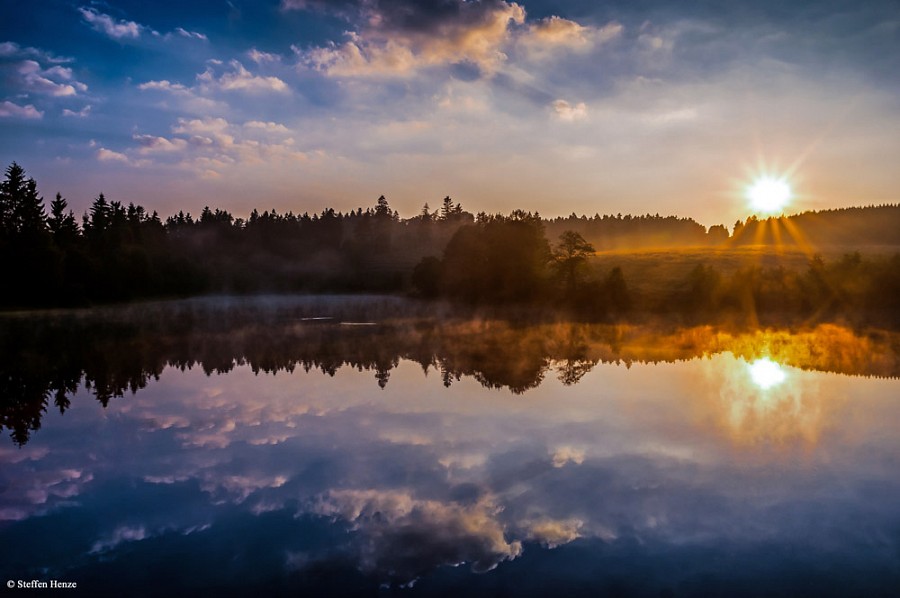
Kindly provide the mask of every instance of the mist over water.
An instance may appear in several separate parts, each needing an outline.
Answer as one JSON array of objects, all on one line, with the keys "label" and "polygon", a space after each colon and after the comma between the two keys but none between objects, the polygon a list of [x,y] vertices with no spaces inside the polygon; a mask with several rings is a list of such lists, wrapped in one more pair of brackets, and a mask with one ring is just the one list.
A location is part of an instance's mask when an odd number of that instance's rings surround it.
[{"label": "mist over water", "polygon": [[900,583],[900,482],[896,475],[900,413],[896,333],[828,325],[790,331],[522,322],[390,298],[275,298],[178,302],[36,315],[6,315],[2,322],[2,441],[0,451],[0,572],[8,579],[74,580],[84,595],[149,594],[205,588],[220,594],[467,594],[678,596],[729,595],[889,595]]}]

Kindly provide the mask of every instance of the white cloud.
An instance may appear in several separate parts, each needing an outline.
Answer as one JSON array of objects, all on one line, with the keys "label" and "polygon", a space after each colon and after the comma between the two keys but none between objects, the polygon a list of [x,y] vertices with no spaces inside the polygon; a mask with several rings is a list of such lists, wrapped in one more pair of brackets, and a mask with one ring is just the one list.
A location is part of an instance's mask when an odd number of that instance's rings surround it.
[{"label": "white cloud", "polygon": [[148,135],[134,135],[133,139],[138,142],[141,147],[138,153],[145,154],[163,152],[174,152],[182,150],[187,146],[187,140],[176,138],[170,140],[163,137]]},{"label": "white cloud", "polygon": [[94,29],[105,34],[114,39],[135,38],[135,39],[140,37],[142,27],[135,22],[122,20],[117,21],[110,16],[99,12],[92,8],[82,6],[79,10],[86,22],[92,25]]},{"label": "white cloud", "polygon": [[152,80],[138,85],[138,89],[142,90],[156,90],[169,92],[177,94],[186,93],[190,93],[190,90],[182,84],[177,83],[173,83],[167,80]]},{"label": "white cloud", "polygon": [[[123,153],[101,148],[97,153],[97,158],[102,161],[127,163],[134,166],[156,165],[174,167],[193,172],[203,178],[215,178],[233,171],[237,165],[282,164],[304,162],[309,158],[305,152],[297,148],[292,130],[279,122],[249,121],[242,124],[229,123],[225,118],[211,117],[198,118],[180,118],[172,128],[172,136],[161,136],[142,134],[132,135],[136,145]],[[224,442],[222,435],[215,431],[210,433],[209,442]]]},{"label": "white cloud", "polygon": [[179,35],[186,38],[191,39],[196,39],[204,41],[208,41],[207,35],[197,32],[189,31],[184,29],[180,27],[176,27],[175,32]]},{"label": "white cloud", "polygon": [[157,81],[149,81],[138,85],[138,89],[142,91],[153,91],[165,93],[179,99],[178,107],[185,111],[201,114],[208,114],[211,112],[227,109],[225,105],[212,99],[204,97],[200,94],[196,88],[191,88],[179,83],[174,83],[167,80],[159,80]]},{"label": "white cloud", "polygon": [[563,99],[558,99],[551,103],[557,117],[564,122],[572,122],[586,118],[587,114],[587,108],[584,102],[580,102],[574,105]]},{"label": "white cloud", "polygon": [[280,56],[276,54],[260,51],[255,48],[251,48],[247,53],[248,57],[254,62],[258,64],[276,62],[280,61]]},{"label": "white cloud", "polygon": [[102,162],[115,162],[130,163],[129,159],[125,154],[102,147],[96,151],[96,158]]},{"label": "white cloud", "polygon": [[[76,95],[87,90],[86,85],[73,79],[72,70],[58,65],[45,70],[35,60],[24,60],[18,64],[17,73],[22,88],[26,91],[58,97]],[[62,81],[54,81],[53,78],[57,79]]]},{"label": "white cloud", "polygon": [[603,43],[619,37],[625,28],[620,23],[612,22],[600,28],[585,26],[573,21],[556,16],[551,16],[530,25],[527,31],[521,38],[521,42],[531,47],[535,50],[544,50],[559,47],[564,47],[572,49],[588,49],[598,43]]},{"label": "white cloud", "polygon": [[62,112],[63,116],[72,117],[85,118],[90,114],[92,107],[91,105],[87,105],[79,111],[75,111],[68,109],[64,109]]},{"label": "white cloud", "polygon": [[9,101],[0,102],[0,117],[6,117],[30,119],[38,119],[42,118],[44,113],[38,110],[32,105],[30,104],[23,106],[18,105]]},{"label": "white cloud", "polygon": [[251,74],[238,60],[232,60],[229,64],[232,70],[224,73],[217,77],[211,67],[196,77],[203,87],[227,91],[242,91],[250,93],[263,93],[268,92],[285,93],[290,91],[286,83],[277,77],[271,76],[262,76]]},{"label": "white cloud", "polygon": [[270,122],[258,121],[249,121],[243,125],[245,128],[259,130],[271,133],[278,133],[289,134],[290,130],[285,125],[269,121]]}]

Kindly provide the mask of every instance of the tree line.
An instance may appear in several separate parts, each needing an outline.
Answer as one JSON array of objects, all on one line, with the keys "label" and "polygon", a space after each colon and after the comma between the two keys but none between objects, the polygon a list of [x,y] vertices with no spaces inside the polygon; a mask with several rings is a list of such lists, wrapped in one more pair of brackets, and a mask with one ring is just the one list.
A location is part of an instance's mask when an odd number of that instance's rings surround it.
[{"label": "tree line", "polygon": [[23,168],[13,162],[0,185],[0,263],[5,264],[4,283],[0,297],[1,307],[77,306],[158,297],[175,297],[217,293],[402,291],[413,264],[426,255],[439,254],[457,228],[475,218],[447,196],[435,211],[426,205],[418,216],[403,221],[382,195],[373,207],[342,213],[329,208],[317,214],[253,210],[247,219],[237,218],[226,210],[206,208],[196,217],[182,211],[163,220],[159,214],[134,204],[108,200],[101,192],[79,220],[58,192],[48,214],[34,178],[27,178]]},{"label": "tree line", "polygon": [[0,185],[0,261],[4,266],[0,308],[88,305],[148,298],[222,294],[314,292],[376,292],[409,293],[431,299],[441,298],[468,305],[520,305],[559,308],[590,318],[616,318],[646,313],[675,314],[683,318],[712,320],[724,315],[783,314],[832,318],[861,313],[872,319],[897,320],[900,291],[900,258],[864,258],[854,253],[836,261],[810,259],[806,272],[754,265],[729,274],[717,270],[714,262],[700,265],[683,278],[650,295],[635,291],[621,266],[600,270],[592,260],[596,251],[616,247],[738,247],[752,242],[807,245],[836,241],[897,246],[900,241],[900,206],[853,208],[736,223],[731,236],[723,225],[706,228],[691,219],[654,216],[604,216],[543,219],[539,214],[517,210],[507,215],[468,212],[447,196],[435,210],[425,204],[418,215],[403,220],[382,195],[373,206],[344,213],[328,208],[317,214],[253,210],[246,220],[221,209],[204,208],[197,217],[182,211],[165,219],[135,203],[123,204],[99,194],[79,220],[58,192],[47,210],[34,180],[13,162]]}]

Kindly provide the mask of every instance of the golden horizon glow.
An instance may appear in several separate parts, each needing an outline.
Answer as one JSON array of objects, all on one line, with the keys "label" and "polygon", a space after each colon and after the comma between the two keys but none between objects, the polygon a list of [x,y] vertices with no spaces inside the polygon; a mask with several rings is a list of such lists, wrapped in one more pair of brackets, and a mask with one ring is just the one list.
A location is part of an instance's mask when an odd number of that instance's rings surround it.
[{"label": "golden horizon glow", "polygon": [[793,196],[790,185],[782,178],[777,178],[765,176],[756,180],[747,190],[746,195],[752,208],[759,212],[770,214],[781,212]]},{"label": "golden horizon glow", "polygon": [[751,379],[757,386],[763,390],[767,390],[784,382],[786,378],[786,373],[780,365],[767,357],[757,360],[748,366]]}]

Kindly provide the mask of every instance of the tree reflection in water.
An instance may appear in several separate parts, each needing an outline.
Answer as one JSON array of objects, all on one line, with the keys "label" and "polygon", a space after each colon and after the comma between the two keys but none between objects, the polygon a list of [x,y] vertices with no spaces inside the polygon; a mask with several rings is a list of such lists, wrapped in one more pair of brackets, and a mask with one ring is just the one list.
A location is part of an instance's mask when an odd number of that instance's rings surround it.
[{"label": "tree reflection in water", "polygon": [[[72,395],[83,385],[105,408],[111,399],[143,389],[169,367],[182,369],[201,368],[207,375],[226,373],[239,365],[249,365],[255,373],[317,369],[330,376],[343,366],[372,371],[383,389],[401,359],[415,361],[426,371],[438,369],[445,386],[469,376],[485,387],[521,393],[538,386],[550,372],[566,385],[575,384],[598,363],[624,364],[672,362],[729,352],[748,361],[765,357],[785,366],[854,375],[900,377],[900,334],[887,331],[856,331],[831,324],[800,330],[723,330],[707,326],[693,327],[558,322],[523,323],[520,319],[502,319],[390,298],[320,297],[192,300],[68,312],[9,314],[0,317],[0,427],[10,430],[13,442],[24,446],[33,431],[40,429],[42,416],[50,407],[66,412]],[[346,324],[364,322],[376,325],[356,326]]]}]

